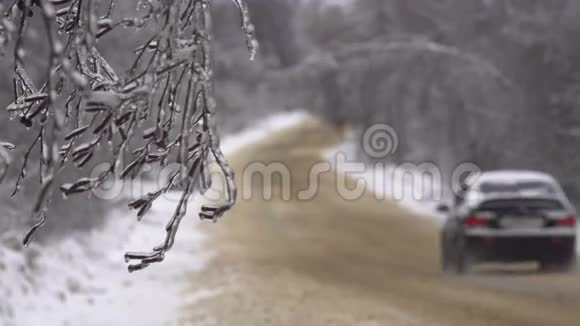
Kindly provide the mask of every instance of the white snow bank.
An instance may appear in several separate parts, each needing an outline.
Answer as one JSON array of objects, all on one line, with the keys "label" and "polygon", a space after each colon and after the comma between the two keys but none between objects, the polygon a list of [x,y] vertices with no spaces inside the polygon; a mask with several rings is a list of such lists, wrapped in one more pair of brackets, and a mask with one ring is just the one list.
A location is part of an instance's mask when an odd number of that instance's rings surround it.
[{"label": "white snow bank", "polygon": [[334,167],[338,171],[363,182],[367,189],[375,193],[378,199],[394,201],[411,210],[421,217],[432,219],[438,224],[442,224],[445,217],[435,210],[442,199],[442,177],[436,175],[432,178],[427,168],[412,164],[403,164],[399,165],[389,164],[365,164],[363,172],[345,169],[340,163],[338,157],[342,156],[349,163],[363,164],[357,156],[358,144],[353,140],[349,140],[325,152],[325,157]]},{"label": "white snow bank", "polygon": [[253,127],[234,135],[230,135],[223,138],[221,145],[223,152],[227,154],[230,154],[248,145],[267,138],[272,132],[279,131],[299,124],[309,119],[310,115],[304,111],[298,110],[285,113],[276,114],[257,122]]},{"label": "white snow bank", "polygon": [[[132,274],[128,273],[123,258],[125,251],[146,251],[161,243],[165,236],[165,225],[174,212],[176,194],[169,194],[156,202],[150,212],[140,224],[136,222],[135,212],[124,209],[113,212],[103,227],[87,233],[75,233],[43,246],[33,243],[28,249],[23,249],[20,242],[23,235],[21,231],[0,234],[0,326],[73,325],[95,326],[106,325],[176,325],[180,322],[179,309],[183,306],[216,294],[220,290],[200,288],[195,291],[187,291],[186,276],[202,269],[211,257],[211,252],[202,251],[201,247],[204,236],[195,227],[198,218],[184,218],[172,251],[167,254],[164,262]],[[272,132],[299,124],[309,117],[306,113],[298,111],[275,115],[255,124],[250,130],[225,138],[222,147],[227,155],[249,144],[266,138]],[[153,189],[154,185],[144,184],[129,188],[130,196],[135,197]],[[199,206],[200,199],[190,203],[192,212]]]},{"label": "white snow bank", "polygon": [[155,204],[146,220],[140,224],[135,223],[134,213],[126,211],[114,213],[103,228],[86,234],[74,234],[59,241],[43,247],[33,243],[29,249],[22,249],[19,242],[22,234],[5,234],[0,241],[5,245],[0,247],[1,277],[0,284],[0,325],[134,325],[172,325],[177,323],[180,304],[198,298],[194,292],[191,299],[183,294],[184,277],[189,273],[200,270],[209,258],[209,254],[201,251],[200,245],[203,237],[194,227],[191,219],[186,219],[173,249],[162,264],[157,264],[143,271],[131,274],[127,273],[123,255],[126,250],[146,250],[161,242],[164,237],[165,219],[172,215],[173,203],[160,201]]}]

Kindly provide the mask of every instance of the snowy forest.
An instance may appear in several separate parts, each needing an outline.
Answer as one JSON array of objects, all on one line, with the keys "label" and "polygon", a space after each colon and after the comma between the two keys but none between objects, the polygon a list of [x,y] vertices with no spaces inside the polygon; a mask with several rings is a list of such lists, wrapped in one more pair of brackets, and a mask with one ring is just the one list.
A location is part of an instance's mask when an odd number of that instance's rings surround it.
[{"label": "snowy forest", "polygon": [[[271,108],[286,109],[299,107],[327,118],[338,126],[359,129],[374,123],[387,122],[397,129],[401,143],[396,160],[416,162],[433,161],[447,170],[464,161],[475,162],[484,170],[509,167],[544,170],[553,174],[563,181],[570,196],[579,199],[578,165],[576,152],[580,131],[578,107],[580,68],[577,60],[580,50],[575,41],[580,35],[580,3],[568,0],[545,1],[475,0],[428,1],[378,0],[354,1],[347,6],[330,5],[325,1],[302,2],[299,6],[289,1],[255,1],[250,1],[262,47],[261,56],[256,64],[248,65],[240,53],[244,48],[234,26],[223,25],[216,29],[218,44],[218,91],[220,106],[229,113],[220,117],[228,130],[249,124],[259,112],[268,112]],[[231,10],[216,10],[221,15],[235,15]],[[241,118],[224,120],[234,114]]]},{"label": "snowy forest", "polygon": [[[448,174],[462,162],[473,162],[483,170],[504,169],[530,169],[544,171],[557,177],[574,205],[580,202],[580,2],[576,0],[343,0],[246,0],[259,46],[254,60],[249,60],[248,35],[240,21],[240,8],[225,0],[211,0],[213,85],[208,86],[215,95],[216,130],[223,140],[257,128],[265,117],[301,111],[325,122],[341,142],[352,133],[356,141],[365,128],[378,123],[386,123],[395,128],[400,143],[397,152],[387,158],[390,164],[432,162]],[[27,151],[38,135],[4,109],[14,101],[13,78],[14,67],[8,50],[0,65],[0,141],[16,145],[14,151],[0,146],[0,246],[11,249],[4,252],[0,249],[0,272],[17,278],[20,270],[8,267],[13,252],[22,253],[22,268],[36,269],[34,262],[45,248],[58,259],[66,256],[67,242],[53,252],[49,243],[77,236],[85,246],[84,234],[98,232],[107,226],[113,214],[136,198],[115,198],[113,202],[85,194],[64,199],[59,191],[51,198],[50,220],[35,236],[38,242],[27,252],[21,248],[22,237],[34,222],[29,212],[39,190],[38,171],[31,169],[18,194],[12,198],[15,185],[20,182],[20,170]],[[131,33],[112,31],[98,41],[98,51],[115,70],[126,71],[133,63],[138,49],[147,42],[147,30]],[[285,238],[275,226],[261,220],[258,213],[258,221],[240,226],[234,234],[218,235],[218,239],[235,238],[253,226],[260,230],[253,252],[241,257],[270,266],[262,260],[262,245],[275,241],[262,233],[284,238],[271,247],[281,250],[298,238]],[[20,319],[17,314],[25,311],[0,302],[0,324],[41,325],[42,309],[35,310],[38,318]],[[219,308],[205,307],[192,319],[196,325],[230,325],[234,319],[219,319]],[[68,278],[63,281],[64,292],[54,291],[59,303],[67,302],[74,308],[83,304],[70,299],[86,286]],[[57,178],[64,183],[84,177],[100,162],[112,158],[100,157],[79,168],[67,169]],[[240,291],[242,306],[237,307],[233,298],[221,298],[218,303],[227,307],[222,316],[243,315],[253,299]],[[301,311],[305,319],[267,319],[243,319],[244,325],[305,324],[317,315]],[[26,66],[33,80],[40,81],[47,68],[46,57],[28,54]],[[134,15],[137,3],[152,1],[117,1],[111,20]],[[28,51],[33,53],[46,51],[41,22],[31,27],[37,33],[28,42]],[[100,245],[76,251],[74,261],[89,266],[100,253]],[[115,282],[142,289],[138,282],[147,282],[148,277],[131,282],[123,267],[116,267]],[[173,213],[161,208],[152,213],[165,212],[155,234],[154,245],[163,239],[165,222]],[[195,279],[193,287],[224,288],[214,276],[207,283]],[[303,264],[297,257],[291,267],[308,274],[316,259]],[[250,269],[255,276],[247,283],[258,288],[259,277],[268,278],[268,271]],[[508,313],[496,321],[498,325],[516,325],[516,318]],[[245,212],[249,204],[242,202],[224,219],[236,219],[236,212]],[[0,275],[0,297],[4,290],[16,298],[19,290],[11,290]],[[122,211],[123,227],[135,220],[135,212]],[[184,254],[177,248],[177,260],[167,262],[170,269],[178,269]],[[358,147],[356,157],[368,164],[376,162]],[[218,259],[221,264],[212,271],[231,277],[226,263]],[[259,212],[275,215],[283,212],[265,204]],[[114,258],[120,260],[126,250],[150,248],[124,246]],[[163,325],[167,320],[141,321],[145,325]],[[40,165],[38,156],[31,155],[29,166]],[[138,308],[144,310],[157,304],[152,299]],[[120,313],[113,318],[130,322],[134,320]],[[451,312],[441,325],[454,325]],[[344,273],[332,280],[340,282],[352,275]],[[87,325],[107,325],[111,321],[103,319]],[[283,224],[298,235],[300,226]],[[23,299],[13,299],[29,307],[37,305]],[[138,239],[129,244],[141,246],[149,241]],[[81,315],[67,315],[66,320],[78,321]],[[323,291],[313,285],[303,293]],[[35,284],[34,276],[28,276],[24,284]],[[87,291],[98,297],[98,291],[86,285]],[[115,235],[108,235],[105,240],[116,244]],[[105,316],[114,304],[109,304],[102,311]],[[263,306],[271,292],[264,290]],[[160,270],[148,268],[146,277]],[[578,290],[569,296],[580,300]],[[205,314],[212,314],[218,320],[213,322]],[[186,218],[198,219],[195,211]],[[281,280],[272,287],[285,287]],[[195,241],[184,235],[183,242]],[[220,229],[221,220],[211,228]],[[417,269],[413,264],[401,268]],[[168,316],[176,312],[162,310]],[[85,273],[84,267],[74,273]]]}]

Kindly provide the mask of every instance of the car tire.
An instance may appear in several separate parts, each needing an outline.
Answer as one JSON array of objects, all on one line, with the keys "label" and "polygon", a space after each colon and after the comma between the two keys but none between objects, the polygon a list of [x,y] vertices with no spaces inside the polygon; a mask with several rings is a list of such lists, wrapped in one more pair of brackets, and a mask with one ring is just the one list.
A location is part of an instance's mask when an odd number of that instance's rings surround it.
[{"label": "car tire", "polygon": [[443,235],[441,242],[441,253],[440,257],[441,267],[444,272],[448,273],[453,271],[453,261],[451,253],[449,244]]},{"label": "car tire", "polygon": [[464,252],[463,247],[452,244],[447,238],[443,237],[441,245],[441,263],[443,271],[449,273],[460,275],[466,274],[470,272],[471,270],[472,263],[468,255]]},{"label": "car tire", "polygon": [[457,250],[456,258],[455,266],[456,264],[456,273],[460,275],[470,274],[472,267],[472,262],[465,250],[461,248]]}]

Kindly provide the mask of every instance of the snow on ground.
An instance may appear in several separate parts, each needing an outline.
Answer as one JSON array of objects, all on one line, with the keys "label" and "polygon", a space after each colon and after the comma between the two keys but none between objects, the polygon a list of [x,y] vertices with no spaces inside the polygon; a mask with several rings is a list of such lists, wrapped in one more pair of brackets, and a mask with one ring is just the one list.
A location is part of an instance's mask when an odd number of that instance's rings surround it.
[{"label": "snow on ground", "polygon": [[325,156],[336,170],[349,176],[363,181],[367,189],[373,191],[379,199],[392,200],[411,210],[421,217],[433,219],[437,224],[442,224],[445,217],[435,210],[443,198],[441,177],[434,176],[431,180],[429,171],[424,169],[417,169],[418,165],[408,164],[395,165],[387,163],[381,164],[365,164],[363,172],[358,171],[358,168],[349,169],[347,164],[340,164],[340,156],[345,157],[345,162],[359,164],[363,164],[358,157],[358,144],[353,140],[348,140],[343,143],[326,151]]},{"label": "snow on ground", "polygon": [[281,130],[293,126],[298,125],[311,117],[309,114],[304,111],[298,110],[273,115],[257,122],[251,129],[248,129],[237,134],[224,137],[221,144],[222,149],[226,154],[235,152],[243,147],[253,143],[267,138],[272,132]]},{"label": "snow on ground", "polygon": [[135,224],[134,212],[116,211],[102,228],[86,234],[77,233],[45,246],[33,244],[27,250],[20,246],[21,233],[3,234],[0,241],[5,246],[0,246],[0,297],[0,325],[35,325],[172,325],[176,323],[181,304],[213,293],[207,289],[199,289],[199,293],[193,293],[191,298],[182,296],[183,280],[187,273],[200,270],[210,257],[210,253],[201,252],[202,235],[196,231],[191,220],[185,220],[174,249],[169,253],[164,263],[155,265],[141,272],[128,274],[123,257],[126,250],[146,250],[161,242],[166,218],[170,217],[173,207],[172,201],[160,201],[153,207],[151,215],[142,224]]},{"label": "snow on ground", "polygon": [[[109,325],[174,325],[179,323],[179,307],[216,294],[220,289],[200,289],[183,294],[187,285],[185,277],[196,271],[201,271],[213,253],[202,251],[203,235],[195,228],[196,218],[184,219],[172,251],[168,253],[164,262],[132,274],[128,273],[123,258],[125,251],[146,251],[158,244],[164,239],[164,228],[175,207],[176,194],[170,194],[157,201],[150,212],[140,224],[136,222],[135,212],[124,209],[116,209],[103,227],[87,233],[75,233],[43,246],[33,243],[27,250],[21,247],[22,230],[0,234],[0,326],[72,325],[100,326]],[[298,111],[276,115],[259,122],[250,130],[224,138],[223,147],[225,154],[232,153],[246,145],[265,138],[272,132],[300,123],[309,117],[303,112]],[[142,184],[130,190],[133,197],[146,193],[154,185]],[[198,207],[201,200],[194,200]]]}]

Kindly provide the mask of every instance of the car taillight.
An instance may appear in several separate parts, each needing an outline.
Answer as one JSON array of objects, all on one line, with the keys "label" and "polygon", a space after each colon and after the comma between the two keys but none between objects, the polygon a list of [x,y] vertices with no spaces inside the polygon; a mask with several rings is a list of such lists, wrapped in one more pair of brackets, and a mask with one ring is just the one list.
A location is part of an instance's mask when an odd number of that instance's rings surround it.
[{"label": "car taillight", "polygon": [[569,216],[565,218],[557,220],[557,224],[558,226],[571,227],[575,227],[577,223],[577,219],[576,216]]},{"label": "car taillight", "polygon": [[488,224],[488,220],[479,216],[475,215],[470,215],[464,219],[464,225],[471,227],[480,226],[485,226]]}]

